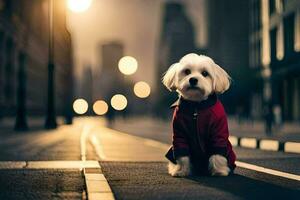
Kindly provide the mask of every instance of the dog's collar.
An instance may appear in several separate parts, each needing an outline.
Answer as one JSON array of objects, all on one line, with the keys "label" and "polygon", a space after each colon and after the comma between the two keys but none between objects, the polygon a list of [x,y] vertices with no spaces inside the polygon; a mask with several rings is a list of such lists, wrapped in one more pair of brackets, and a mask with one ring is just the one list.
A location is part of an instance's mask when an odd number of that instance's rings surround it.
[{"label": "dog's collar", "polygon": [[182,97],[181,97],[172,104],[171,107],[172,108],[179,106],[187,107],[191,107],[195,108],[195,107],[199,109],[207,108],[212,106],[217,102],[217,98],[218,99],[216,94],[212,94],[205,100],[200,102],[196,102],[187,100]]}]

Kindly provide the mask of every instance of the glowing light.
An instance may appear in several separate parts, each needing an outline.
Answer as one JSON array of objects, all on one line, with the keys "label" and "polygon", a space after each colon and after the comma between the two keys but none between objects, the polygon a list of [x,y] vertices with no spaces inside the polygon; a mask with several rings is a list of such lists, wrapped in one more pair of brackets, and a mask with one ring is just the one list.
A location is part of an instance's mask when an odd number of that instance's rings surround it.
[{"label": "glowing light", "polygon": [[73,109],[75,113],[79,114],[83,114],[87,112],[88,108],[88,104],[86,100],[82,99],[76,99],[73,104]]},{"label": "glowing light", "polygon": [[68,7],[71,11],[79,13],[82,12],[86,11],[90,6],[92,2],[92,0],[68,0]]},{"label": "glowing light", "polygon": [[108,110],[108,106],[106,102],[101,100],[96,101],[93,105],[93,108],[94,112],[98,115],[102,115],[106,114]]},{"label": "glowing light", "polygon": [[135,73],[138,67],[138,63],[136,59],[130,56],[124,56],[126,57],[122,57],[119,61],[118,65],[119,69],[121,72],[122,73],[126,75],[130,75]]},{"label": "glowing light", "polygon": [[120,94],[118,94],[114,95],[111,99],[111,103],[112,107],[116,110],[120,110],[118,111],[124,110],[127,106],[127,100],[125,96]]},{"label": "glowing light", "polygon": [[147,82],[139,81],[141,82],[137,82],[134,86],[134,92],[137,97],[142,98],[146,98],[150,95],[151,89],[149,85],[150,84],[145,83]]}]

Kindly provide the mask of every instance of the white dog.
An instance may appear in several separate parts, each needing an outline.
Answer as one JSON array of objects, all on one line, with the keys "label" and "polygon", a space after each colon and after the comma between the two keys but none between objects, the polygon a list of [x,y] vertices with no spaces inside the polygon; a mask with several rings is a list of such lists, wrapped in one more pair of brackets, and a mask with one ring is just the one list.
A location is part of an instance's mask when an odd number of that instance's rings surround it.
[{"label": "white dog", "polygon": [[166,156],[171,162],[169,164],[169,174],[180,177],[190,175],[192,171],[195,173],[207,173],[218,176],[227,176],[235,167],[234,163],[236,158],[231,145],[228,139],[229,135],[226,114],[221,103],[217,98],[216,94],[220,94],[228,90],[230,83],[230,78],[228,74],[209,57],[192,53],[183,57],[179,62],[172,65],[165,74],[163,78],[163,84],[171,91],[176,91],[179,95],[179,99],[176,103],[173,119],[173,145],[168,152]]}]

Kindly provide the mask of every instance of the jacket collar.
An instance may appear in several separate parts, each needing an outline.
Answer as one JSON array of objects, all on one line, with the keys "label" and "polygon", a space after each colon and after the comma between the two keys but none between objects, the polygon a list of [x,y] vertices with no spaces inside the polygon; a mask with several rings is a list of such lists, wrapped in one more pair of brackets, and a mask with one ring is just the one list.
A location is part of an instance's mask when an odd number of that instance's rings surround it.
[{"label": "jacket collar", "polygon": [[181,97],[171,105],[171,108],[178,107],[187,107],[191,108],[191,107],[199,109],[202,109],[210,107],[214,105],[217,101],[217,99],[218,99],[216,94],[212,94],[205,100],[200,102],[196,102],[187,100],[182,97]]}]

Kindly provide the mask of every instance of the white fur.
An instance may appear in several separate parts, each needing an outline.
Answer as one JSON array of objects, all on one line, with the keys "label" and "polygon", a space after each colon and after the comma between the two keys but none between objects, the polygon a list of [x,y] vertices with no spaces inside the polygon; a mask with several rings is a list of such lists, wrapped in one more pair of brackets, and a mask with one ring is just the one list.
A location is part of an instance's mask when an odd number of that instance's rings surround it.
[{"label": "white fur", "polygon": [[188,156],[183,156],[185,157],[179,157],[181,158],[177,159],[177,164],[172,164],[174,163],[169,162],[168,167],[168,171],[171,176],[176,177],[184,177],[190,175],[191,171],[191,169],[190,160]]},{"label": "white fur", "polygon": [[[170,90],[176,90],[179,94],[181,96],[188,100],[195,101],[201,101],[206,99],[210,94],[215,93],[220,94],[224,92],[229,89],[230,83],[230,78],[228,74],[208,56],[193,54],[195,53],[191,53],[184,56],[179,62],[172,65],[170,67],[165,74],[163,78],[163,84]],[[198,83],[194,89],[190,89],[189,78],[196,78],[198,81]],[[192,72],[189,74],[185,74],[184,71],[188,69]],[[202,72],[206,71],[209,75],[205,77]]]},{"label": "white fur", "polygon": [[209,165],[208,167],[209,171],[212,176],[228,176],[228,175],[230,171],[229,166],[228,168],[228,163],[226,158],[220,155],[212,155],[209,159]]}]

